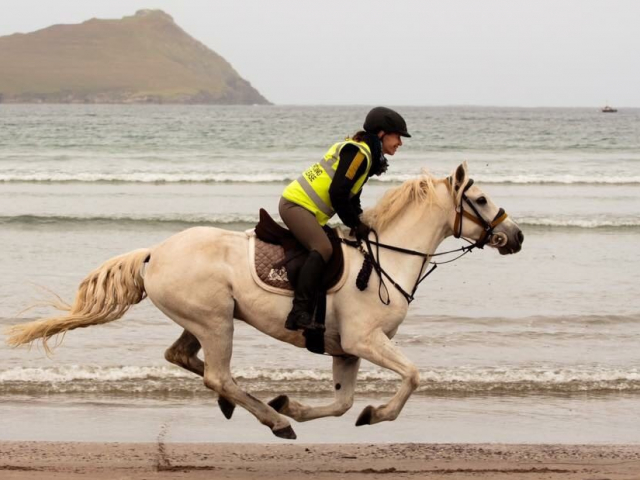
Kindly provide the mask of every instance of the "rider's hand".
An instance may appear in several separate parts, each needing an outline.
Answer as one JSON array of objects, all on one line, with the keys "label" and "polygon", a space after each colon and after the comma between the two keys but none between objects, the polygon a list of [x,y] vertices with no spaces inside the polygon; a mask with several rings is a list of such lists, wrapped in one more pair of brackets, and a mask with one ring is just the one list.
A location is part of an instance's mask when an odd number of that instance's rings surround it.
[{"label": "rider's hand", "polygon": [[361,240],[368,237],[369,234],[372,228],[363,222],[359,222],[354,229],[356,238],[359,240]]}]

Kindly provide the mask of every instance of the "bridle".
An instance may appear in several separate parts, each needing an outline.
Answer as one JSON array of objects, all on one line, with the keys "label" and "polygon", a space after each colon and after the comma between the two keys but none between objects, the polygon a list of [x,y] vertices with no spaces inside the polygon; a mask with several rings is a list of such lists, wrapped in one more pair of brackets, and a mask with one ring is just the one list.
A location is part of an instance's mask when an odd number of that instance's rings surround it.
[{"label": "bridle", "polygon": [[[471,178],[465,186],[461,198],[460,204],[456,206],[456,217],[454,223],[454,238],[462,238],[463,219],[466,218],[484,229],[481,237],[475,242],[475,246],[482,249],[490,239],[494,229],[508,217],[507,213],[501,207],[492,222],[488,222],[478,211],[474,203],[470,201],[465,192],[475,183]],[[451,176],[447,178],[450,190],[453,195],[453,180]],[[469,206],[475,215],[473,215],[464,209],[463,201]]]},{"label": "bridle", "polygon": [[[456,207],[456,217],[454,223],[454,238],[462,238],[471,244],[458,249],[432,254],[415,251],[378,242],[378,233],[372,228],[371,233],[375,236],[375,240],[371,240],[367,237],[356,241],[345,239],[341,239],[343,243],[359,249],[365,258],[362,269],[356,282],[359,289],[364,290],[367,285],[371,270],[375,269],[379,277],[379,298],[384,305],[390,305],[390,296],[384,280],[385,276],[391,283],[403,296],[409,304],[415,299],[415,294],[420,284],[441,264],[451,263],[477,248],[482,249],[488,242],[493,234],[494,229],[508,217],[504,209],[500,208],[493,220],[489,222],[481,215],[472,201],[467,197],[466,192],[474,183],[470,178],[463,191],[460,202]],[[382,248],[423,258],[421,269],[410,293],[392,279],[390,275],[384,270],[379,261],[379,248]],[[483,228],[482,236],[474,242],[462,237],[462,225],[464,217]],[[449,254],[463,252],[458,256],[445,262],[432,262],[430,258]],[[448,186],[453,197],[453,177],[447,177]],[[464,209],[464,202],[473,210],[473,215]],[[422,274],[428,261],[432,266],[426,273]],[[382,295],[382,288],[386,293],[386,300]],[[374,254],[372,245],[376,247],[376,253]],[[366,251],[362,245],[363,241],[366,246]]]}]

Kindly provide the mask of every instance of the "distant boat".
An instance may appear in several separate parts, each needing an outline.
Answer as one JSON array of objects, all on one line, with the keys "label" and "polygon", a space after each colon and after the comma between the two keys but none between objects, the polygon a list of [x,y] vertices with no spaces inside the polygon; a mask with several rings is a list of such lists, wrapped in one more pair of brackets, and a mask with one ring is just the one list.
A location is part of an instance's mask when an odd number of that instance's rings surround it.
[{"label": "distant boat", "polygon": [[616,113],[618,110],[608,105],[606,105],[600,110],[604,113]]}]

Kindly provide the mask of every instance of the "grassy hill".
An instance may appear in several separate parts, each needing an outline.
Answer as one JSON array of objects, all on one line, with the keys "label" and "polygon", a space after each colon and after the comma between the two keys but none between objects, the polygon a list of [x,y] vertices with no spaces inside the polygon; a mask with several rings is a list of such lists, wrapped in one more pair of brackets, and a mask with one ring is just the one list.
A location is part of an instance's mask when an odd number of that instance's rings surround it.
[{"label": "grassy hill", "polygon": [[56,25],[31,33],[0,37],[0,103],[198,103],[223,104],[269,104],[266,99],[234,70],[226,60],[190,36],[174,23],[173,18],[160,10],[141,10],[134,15],[117,20],[92,19],[78,25]]}]

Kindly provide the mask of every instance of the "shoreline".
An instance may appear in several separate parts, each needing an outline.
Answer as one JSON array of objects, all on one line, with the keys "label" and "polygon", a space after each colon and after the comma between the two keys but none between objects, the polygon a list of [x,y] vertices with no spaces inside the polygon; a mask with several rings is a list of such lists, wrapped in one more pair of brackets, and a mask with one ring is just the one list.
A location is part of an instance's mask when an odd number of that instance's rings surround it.
[{"label": "shoreline", "polygon": [[455,444],[393,443],[363,444],[248,444],[164,443],[161,435],[156,443],[0,442],[0,477],[7,480],[27,480],[43,478],[90,478],[100,480],[118,478],[135,479],[178,478],[201,479],[209,478],[277,480],[285,477],[289,480],[315,478],[347,478],[352,480],[385,478],[474,479],[507,478],[511,480],[542,478],[553,480],[579,480],[592,479],[625,480],[640,479],[640,445],[579,445]]}]

